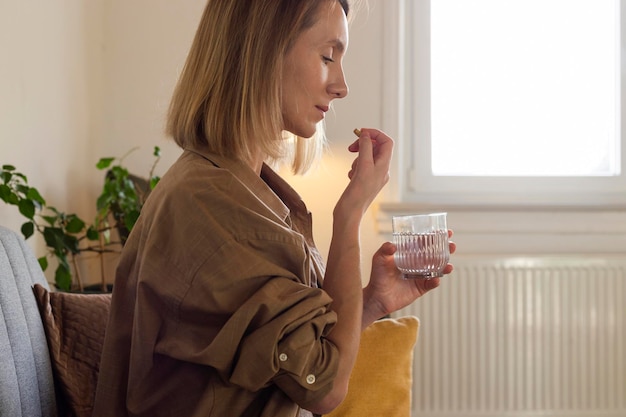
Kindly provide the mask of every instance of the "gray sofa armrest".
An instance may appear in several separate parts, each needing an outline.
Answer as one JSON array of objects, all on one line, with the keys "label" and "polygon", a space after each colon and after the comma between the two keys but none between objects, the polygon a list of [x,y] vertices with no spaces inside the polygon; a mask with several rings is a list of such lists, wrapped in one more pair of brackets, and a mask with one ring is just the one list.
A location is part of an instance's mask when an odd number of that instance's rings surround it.
[{"label": "gray sofa armrest", "polygon": [[34,255],[20,235],[0,225],[0,365],[0,415],[15,417],[57,417],[57,412],[54,388],[54,383],[46,337],[33,291],[34,284],[38,283],[48,289],[48,284]]}]

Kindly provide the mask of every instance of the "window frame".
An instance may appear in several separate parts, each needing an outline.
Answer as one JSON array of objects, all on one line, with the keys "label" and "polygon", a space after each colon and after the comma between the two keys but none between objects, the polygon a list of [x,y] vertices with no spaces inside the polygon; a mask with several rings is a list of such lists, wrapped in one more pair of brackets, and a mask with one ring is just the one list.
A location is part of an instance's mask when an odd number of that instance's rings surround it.
[{"label": "window frame", "polygon": [[[430,144],[430,65],[413,66],[416,62],[428,60],[430,44],[429,0],[394,0],[385,3],[383,11],[385,20],[383,69],[384,85],[388,86],[383,92],[383,129],[396,138],[395,171],[391,175],[396,179],[388,189],[386,197],[387,202],[415,205],[424,207],[477,208],[506,210],[523,208],[538,209],[574,209],[617,210],[626,208],[626,129],[620,128],[621,136],[620,158],[621,175],[611,177],[485,177],[433,176],[430,169]],[[622,120],[626,120],[626,54],[621,54],[622,69],[620,79],[621,103],[619,111]],[[622,51],[626,46],[626,8],[623,0],[619,0],[621,25],[620,32]],[[414,49],[409,47],[417,39],[418,48]],[[414,108],[421,109],[413,113]]]}]

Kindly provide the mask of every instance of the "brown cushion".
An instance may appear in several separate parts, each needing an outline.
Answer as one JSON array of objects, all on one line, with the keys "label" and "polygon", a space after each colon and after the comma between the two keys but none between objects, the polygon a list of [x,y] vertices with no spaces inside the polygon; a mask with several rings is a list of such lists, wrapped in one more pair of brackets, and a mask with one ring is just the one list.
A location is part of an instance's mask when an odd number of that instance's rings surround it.
[{"label": "brown cushion", "polygon": [[419,323],[418,317],[406,316],[401,318],[383,319],[375,322],[362,332],[360,346],[355,366],[351,375],[347,396],[343,403],[326,417],[373,416],[396,417],[410,417],[411,411],[412,370],[414,348],[417,338]]},{"label": "brown cushion", "polygon": [[111,294],[84,294],[57,292],[49,292],[43,287],[37,284],[33,288],[43,322],[51,358],[61,416],[91,417],[99,368],[100,358],[111,300]]}]

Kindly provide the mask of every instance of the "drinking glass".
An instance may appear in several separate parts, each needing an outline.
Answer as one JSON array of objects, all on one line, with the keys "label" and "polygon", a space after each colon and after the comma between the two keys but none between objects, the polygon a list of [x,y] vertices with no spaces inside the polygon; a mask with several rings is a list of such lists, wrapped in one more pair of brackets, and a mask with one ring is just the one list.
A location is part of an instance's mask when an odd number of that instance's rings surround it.
[{"label": "drinking glass", "polygon": [[394,256],[396,265],[403,273],[404,278],[427,278],[441,277],[450,257],[447,222],[447,213],[433,213],[429,214],[419,214],[396,216],[392,217],[393,241],[398,248]]}]

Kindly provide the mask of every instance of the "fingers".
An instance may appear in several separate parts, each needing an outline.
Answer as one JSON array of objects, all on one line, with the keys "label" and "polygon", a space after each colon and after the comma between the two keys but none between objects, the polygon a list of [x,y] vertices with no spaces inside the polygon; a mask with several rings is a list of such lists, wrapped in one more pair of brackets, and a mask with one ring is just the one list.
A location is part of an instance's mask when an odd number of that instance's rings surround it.
[{"label": "fingers", "polygon": [[347,175],[351,180],[362,167],[371,167],[366,170],[373,168],[372,172],[378,173],[378,175],[388,175],[391,161],[393,146],[393,140],[388,136],[379,130],[375,129],[364,129],[359,131],[360,135],[356,141],[350,144],[348,148],[350,152],[359,153],[352,165],[351,169]]},{"label": "fingers", "polygon": [[451,241],[449,243],[449,250],[450,254],[454,254],[456,251],[456,243],[455,243]]},{"label": "fingers", "polygon": [[385,149],[393,147],[393,140],[383,132],[377,129],[363,128],[365,129],[359,130],[360,136],[356,141],[349,145],[348,150],[351,152],[358,152],[362,151],[361,146],[361,140],[368,137],[373,148],[379,149]]},{"label": "fingers", "polygon": [[352,163],[350,171],[349,170],[348,175],[349,179],[352,179],[354,175],[356,168],[357,162],[356,158]]},{"label": "fingers", "polygon": [[[456,251],[456,243],[450,240],[449,243],[449,250],[450,254],[454,254]],[[453,270],[454,268],[452,264],[448,263],[444,269],[443,272],[445,274],[450,274]],[[450,239],[454,234],[453,230],[449,229],[448,230],[448,235]]]},{"label": "fingers", "polygon": [[397,250],[396,245],[391,242],[386,241],[382,244],[376,252],[374,256],[379,256],[383,258],[390,257],[394,255]]},{"label": "fingers", "polygon": [[361,131],[361,134],[357,140],[350,145],[348,149],[352,152],[358,152],[358,159],[366,158],[372,160],[373,160],[373,151],[375,146],[374,139],[372,139],[367,131]]},{"label": "fingers", "polygon": [[[449,243],[449,250],[450,254],[454,254],[456,251],[456,243],[450,240]],[[448,237],[451,238],[454,234],[453,230],[449,229],[448,230]]]},{"label": "fingers", "polygon": [[426,292],[438,287],[440,284],[440,278],[436,277],[438,278],[434,278],[423,280],[423,287]]},{"label": "fingers", "polygon": [[392,262],[395,267],[395,262],[392,260],[393,256],[396,251],[396,246],[391,242],[384,242],[378,249],[374,254],[372,258],[373,264],[384,264],[388,262]]}]

